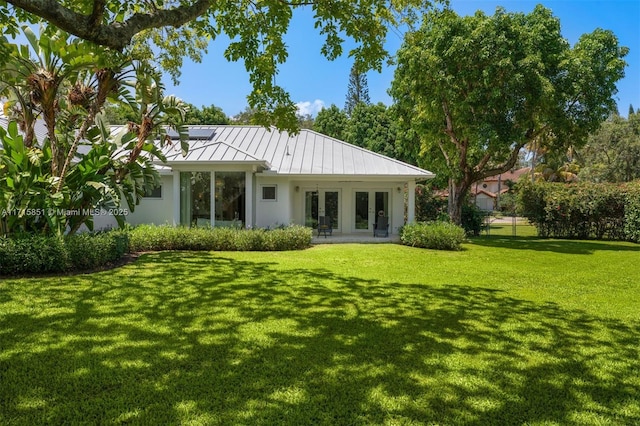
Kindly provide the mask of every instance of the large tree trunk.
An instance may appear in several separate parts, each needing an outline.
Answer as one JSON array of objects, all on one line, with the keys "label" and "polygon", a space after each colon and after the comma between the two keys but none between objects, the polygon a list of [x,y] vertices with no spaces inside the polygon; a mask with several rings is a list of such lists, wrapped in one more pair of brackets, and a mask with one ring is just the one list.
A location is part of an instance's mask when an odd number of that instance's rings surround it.
[{"label": "large tree trunk", "polygon": [[452,222],[458,225],[461,225],[462,213],[462,209],[467,197],[468,192],[470,188],[470,184],[464,180],[460,182],[456,182],[452,179],[449,179],[448,213]]}]

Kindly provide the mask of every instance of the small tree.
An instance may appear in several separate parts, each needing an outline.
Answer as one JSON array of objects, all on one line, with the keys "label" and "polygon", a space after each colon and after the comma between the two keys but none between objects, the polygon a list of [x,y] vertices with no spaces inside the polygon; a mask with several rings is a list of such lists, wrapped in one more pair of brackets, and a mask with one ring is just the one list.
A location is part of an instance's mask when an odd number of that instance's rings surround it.
[{"label": "small tree", "polygon": [[351,69],[349,79],[348,88],[344,110],[348,117],[350,116],[357,105],[361,104],[369,105],[370,101],[367,78],[365,73],[358,72],[355,63]]}]

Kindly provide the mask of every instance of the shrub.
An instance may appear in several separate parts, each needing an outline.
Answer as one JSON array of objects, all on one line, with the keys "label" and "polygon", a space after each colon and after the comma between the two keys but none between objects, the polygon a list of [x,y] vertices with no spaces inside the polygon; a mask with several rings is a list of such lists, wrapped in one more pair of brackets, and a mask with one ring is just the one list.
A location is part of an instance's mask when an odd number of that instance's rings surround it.
[{"label": "shrub", "polygon": [[[416,196],[416,222],[449,221],[450,219],[447,212],[448,206],[448,199],[438,194],[427,186],[417,183],[415,192]],[[484,217],[485,215],[483,211],[469,200],[462,207],[461,221],[461,225],[467,233],[467,235],[477,236],[481,233]]]},{"label": "shrub", "polygon": [[624,231],[626,239],[638,243],[640,242],[640,181],[637,181],[632,184],[629,184],[626,188],[625,196],[624,221]]},{"label": "shrub", "polygon": [[312,240],[312,230],[313,229],[297,225],[293,225],[288,227],[276,229],[267,232],[265,237],[267,249],[276,251],[291,250],[301,250],[309,247]]},{"label": "shrub", "polygon": [[465,240],[465,230],[461,227],[449,222],[437,221],[423,223],[422,222],[409,224],[403,227],[401,233],[401,242],[406,245],[425,248],[441,250],[460,250],[462,242]]},{"label": "shrub", "polygon": [[63,238],[59,237],[50,237],[38,235],[28,235],[17,235],[10,238],[4,237],[0,239],[0,274],[5,275],[10,275],[28,273],[38,273],[61,272],[68,269],[68,257]]},{"label": "shrub", "polygon": [[479,236],[482,229],[483,224],[485,216],[484,212],[480,208],[475,205],[471,204],[465,204],[462,209],[461,220],[461,224],[467,235],[472,236]]},{"label": "shrub", "polygon": [[584,239],[594,238],[638,241],[638,233],[640,228],[639,209],[640,183],[622,185],[588,183],[570,184],[521,181],[518,185],[518,213],[526,217],[537,229],[538,235],[545,237]]},{"label": "shrub", "polygon": [[80,234],[64,238],[63,237],[26,234],[0,238],[0,275],[32,274],[86,270],[102,266],[119,260],[128,251],[128,238],[126,233],[122,231],[112,231],[98,234]]},{"label": "shrub", "polygon": [[300,226],[292,226],[274,230],[254,229],[248,230],[223,227],[213,228],[193,228],[168,226],[140,225],[130,231],[130,250],[135,252],[140,251],[187,250],[236,251],[258,251],[297,250],[309,247],[312,239],[312,229]]},{"label": "shrub", "polygon": [[415,213],[416,221],[421,222],[440,220],[444,217],[448,218],[447,209],[447,198],[436,194],[434,190],[427,186],[422,184],[416,184],[415,193]]},{"label": "shrub", "polygon": [[109,232],[93,234],[87,233],[74,235],[67,238],[65,242],[68,254],[69,269],[74,270],[87,270],[103,266],[117,261],[123,257],[127,252],[129,248],[128,234],[123,231],[111,231]]}]

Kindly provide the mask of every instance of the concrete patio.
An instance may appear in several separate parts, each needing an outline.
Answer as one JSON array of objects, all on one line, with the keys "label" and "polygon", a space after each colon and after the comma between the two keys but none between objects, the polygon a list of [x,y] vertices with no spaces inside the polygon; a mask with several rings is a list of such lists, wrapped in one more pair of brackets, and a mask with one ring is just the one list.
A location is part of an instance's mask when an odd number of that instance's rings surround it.
[{"label": "concrete patio", "polygon": [[373,237],[373,235],[369,233],[363,234],[351,234],[335,233],[326,237],[324,236],[318,236],[315,230],[313,235],[312,244],[335,244],[356,243],[369,244],[392,243],[399,243],[400,239],[399,235],[390,235],[387,237]]}]

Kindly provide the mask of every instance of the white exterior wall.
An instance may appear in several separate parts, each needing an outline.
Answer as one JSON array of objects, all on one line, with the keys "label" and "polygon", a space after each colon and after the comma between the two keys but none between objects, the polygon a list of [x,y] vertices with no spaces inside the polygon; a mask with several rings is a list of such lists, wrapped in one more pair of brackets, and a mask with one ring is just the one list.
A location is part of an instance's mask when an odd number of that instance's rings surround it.
[{"label": "white exterior wall", "polygon": [[[390,225],[389,230],[391,234],[397,234],[400,227],[405,224],[405,211],[404,194],[406,182],[373,181],[369,182],[341,182],[326,180],[315,181],[305,180],[293,180],[285,176],[256,173],[245,168],[247,175],[246,225],[250,227],[273,228],[283,225],[297,224],[304,225],[305,191],[326,190],[337,190],[339,194],[340,211],[339,226],[335,231],[347,234],[354,233],[366,234],[374,231],[371,227],[367,230],[355,230],[355,192],[366,191],[370,192],[389,191],[389,209]],[[161,199],[144,198],[132,214],[127,215],[127,223],[134,225],[146,223],[179,225],[179,171],[242,171],[237,167],[226,166],[211,168],[192,166],[175,170],[173,175],[162,175],[162,195]],[[117,228],[117,224],[114,218],[109,216],[95,216],[96,229]],[[274,185],[276,189],[276,200],[262,200],[262,188],[266,185]],[[371,211],[369,216],[374,220],[376,212]],[[412,187],[411,181],[407,187]]]},{"label": "white exterior wall", "polygon": [[[264,175],[256,178],[255,193],[255,209],[256,227],[263,228],[274,228],[283,225],[287,226],[293,223],[291,208],[292,203],[291,201],[292,191],[289,179],[274,176]],[[274,184],[276,188],[276,200],[262,200],[262,191],[264,186],[273,186]]]},{"label": "white exterior wall", "polygon": [[161,198],[143,198],[139,205],[135,206],[135,211],[129,214],[126,219],[128,223],[132,225],[147,224],[153,224],[157,225],[168,224],[173,224],[173,175],[161,175],[162,187],[162,194]]},{"label": "white exterior wall", "polygon": [[[124,200],[121,209],[128,212],[125,219],[127,223],[131,225],[145,224],[154,224],[158,225],[165,224],[173,224],[173,194],[174,192],[172,175],[161,175],[162,193],[161,198],[143,198],[138,205],[135,206],[135,210],[132,213]],[[94,216],[94,230],[115,229],[119,227],[114,216],[103,210],[100,214]],[[83,226],[82,231],[87,230]]]}]

